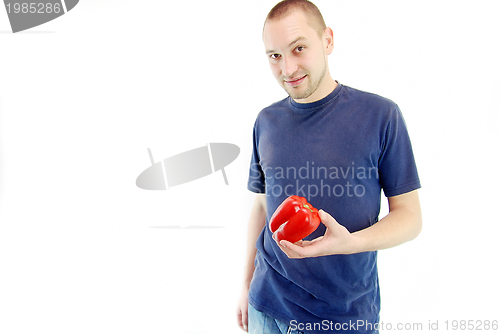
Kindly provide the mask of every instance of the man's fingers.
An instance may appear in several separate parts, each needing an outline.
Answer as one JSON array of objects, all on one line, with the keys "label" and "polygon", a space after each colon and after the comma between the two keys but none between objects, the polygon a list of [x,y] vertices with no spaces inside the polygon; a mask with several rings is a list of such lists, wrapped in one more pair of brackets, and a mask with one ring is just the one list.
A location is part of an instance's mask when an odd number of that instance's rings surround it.
[{"label": "man's fingers", "polygon": [[305,251],[305,250],[307,246],[300,246],[293,244],[290,242],[286,240],[282,240],[281,242],[280,240],[280,245],[289,258],[302,258],[307,255],[307,251]]},{"label": "man's fingers", "polygon": [[248,310],[242,310],[240,307],[237,312],[237,319],[238,325],[240,328],[246,332],[248,332]]},{"label": "man's fingers", "polygon": [[243,312],[242,315],[243,330],[246,332],[248,332],[248,312]]},{"label": "man's fingers", "polygon": [[243,328],[242,319],[242,313],[240,308],[238,308],[236,313],[237,319],[237,323],[240,328]]},{"label": "man's fingers", "polygon": [[322,210],[319,210],[319,214],[321,221],[321,222],[328,228],[326,229],[331,231],[335,234],[338,230],[338,229],[343,227],[330,215],[330,214]]},{"label": "man's fingers", "polygon": [[331,224],[333,222],[335,222],[335,219],[328,213],[321,209],[318,212],[320,218],[322,223],[327,226]]}]

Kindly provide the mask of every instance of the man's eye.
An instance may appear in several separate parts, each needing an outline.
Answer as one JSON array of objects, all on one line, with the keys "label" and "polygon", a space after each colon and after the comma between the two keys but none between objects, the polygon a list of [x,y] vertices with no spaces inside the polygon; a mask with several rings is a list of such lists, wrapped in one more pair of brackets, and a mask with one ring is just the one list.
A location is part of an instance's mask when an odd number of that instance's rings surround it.
[{"label": "man's eye", "polygon": [[278,54],[271,54],[270,57],[271,59],[276,60],[281,56]]},{"label": "man's eye", "polygon": [[303,46],[298,46],[296,49],[296,51],[301,52],[306,48]]}]

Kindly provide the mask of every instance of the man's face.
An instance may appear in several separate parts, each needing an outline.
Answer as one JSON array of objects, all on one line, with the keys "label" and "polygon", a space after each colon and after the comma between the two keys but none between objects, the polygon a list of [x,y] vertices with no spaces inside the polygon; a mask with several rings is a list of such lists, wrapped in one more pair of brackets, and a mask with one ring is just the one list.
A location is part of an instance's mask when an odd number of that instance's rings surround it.
[{"label": "man's face", "polygon": [[320,38],[316,30],[309,24],[305,15],[302,11],[296,10],[283,19],[267,21],[263,34],[264,44],[272,72],[278,82],[292,98],[298,102],[304,103],[316,101],[330,93],[325,91],[324,78],[328,72],[327,55],[332,51],[328,49],[326,39]]}]

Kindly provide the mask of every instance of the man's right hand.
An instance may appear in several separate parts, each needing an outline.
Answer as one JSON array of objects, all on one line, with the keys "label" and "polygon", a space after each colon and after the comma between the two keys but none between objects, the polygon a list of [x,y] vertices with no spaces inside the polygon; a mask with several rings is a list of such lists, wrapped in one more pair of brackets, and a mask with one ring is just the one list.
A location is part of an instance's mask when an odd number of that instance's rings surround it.
[{"label": "man's right hand", "polygon": [[248,288],[243,288],[243,290],[237,308],[236,312],[237,320],[238,325],[243,331],[248,332]]},{"label": "man's right hand", "polygon": [[260,234],[265,227],[267,210],[266,203],[266,194],[256,194],[250,217],[248,226],[246,258],[244,264],[244,274],[242,294],[241,295],[236,312],[238,326],[244,331],[248,333],[248,294],[253,275],[255,268],[254,264],[257,250],[256,247],[256,242]]}]

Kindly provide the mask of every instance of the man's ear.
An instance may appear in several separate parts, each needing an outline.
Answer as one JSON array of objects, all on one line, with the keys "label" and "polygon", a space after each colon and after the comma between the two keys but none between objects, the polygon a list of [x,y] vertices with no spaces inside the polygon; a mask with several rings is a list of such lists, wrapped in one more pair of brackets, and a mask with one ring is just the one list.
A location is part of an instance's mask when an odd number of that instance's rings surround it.
[{"label": "man's ear", "polygon": [[327,53],[328,55],[332,53],[334,46],[334,35],[332,30],[330,27],[326,27],[323,34],[324,40],[324,45],[327,51]]}]

